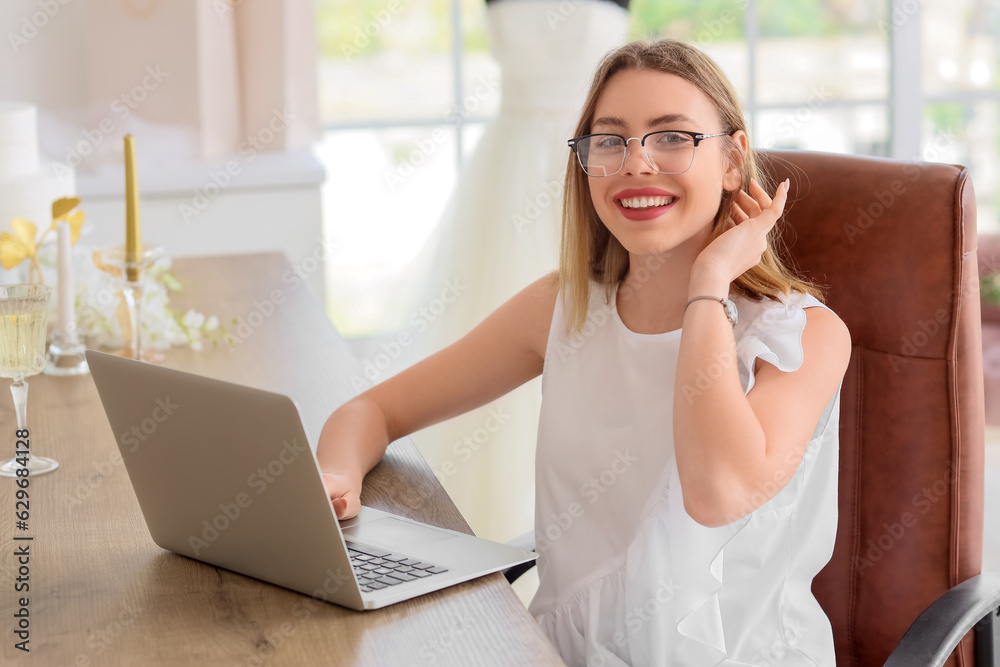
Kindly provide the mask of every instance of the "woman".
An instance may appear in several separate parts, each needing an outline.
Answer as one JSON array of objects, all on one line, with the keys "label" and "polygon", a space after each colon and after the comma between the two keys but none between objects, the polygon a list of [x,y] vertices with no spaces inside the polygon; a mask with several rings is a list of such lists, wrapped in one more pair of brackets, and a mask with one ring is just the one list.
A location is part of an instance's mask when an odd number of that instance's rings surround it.
[{"label": "woman", "polygon": [[839,392],[850,354],[850,335],[841,320],[821,303],[818,288],[790,274],[771,249],[772,230],[783,209],[790,183],[780,184],[772,200],[761,185],[737,96],[719,67],[696,48],[670,40],[631,43],[609,54],[598,68],[578,124],[566,178],[560,267],[511,298],[458,342],[349,402],[331,416],[320,439],[320,461],[337,516],[355,515],[363,475],[379,461],[389,441],[487,402],[542,373],[543,397],[536,462],[536,536],[540,586],[529,608],[569,665],[834,665],[833,630],[811,591],[811,580],[831,557],[836,530]]}]

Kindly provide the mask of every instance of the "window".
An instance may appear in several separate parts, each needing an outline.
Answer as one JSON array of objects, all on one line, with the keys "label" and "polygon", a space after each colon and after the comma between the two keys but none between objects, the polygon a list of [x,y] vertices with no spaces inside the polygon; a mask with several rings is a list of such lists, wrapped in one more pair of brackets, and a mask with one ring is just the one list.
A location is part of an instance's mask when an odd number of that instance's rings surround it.
[{"label": "window", "polygon": [[[893,0],[631,0],[632,38],[674,37],[693,43],[709,53],[732,79],[743,100],[756,147],[815,150],[965,164],[970,167],[976,190],[980,231],[1000,231],[1000,81],[999,77],[1000,5],[988,0],[957,0],[951,3]],[[339,306],[331,315],[344,335],[363,335],[402,327],[403,314],[393,307],[392,279],[419,247],[439,218],[463,158],[473,148],[485,121],[496,113],[500,99],[498,68],[489,55],[485,4],[480,0],[318,0],[317,23],[322,47],[320,88],[326,136],[320,152],[329,172],[325,205],[330,237],[341,244],[343,255],[333,260],[328,292]]]},{"label": "window", "polygon": [[970,169],[976,193],[979,230],[983,232],[1000,232],[1000,205],[998,189],[1000,178],[1000,80],[997,73],[1000,62],[1000,4],[986,0],[956,0],[949,3],[925,3],[920,5],[920,36],[922,48],[915,61],[921,64],[920,143],[923,159],[967,165]]},{"label": "window", "polygon": [[885,36],[879,31],[878,20],[888,15],[887,0],[846,0],[819,2],[812,0],[726,0],[673,2],[667,7],[653,0],[637,0],[632,5],[636,34],[674,37],[700,46],[717,61],[737,87],[747,114],[756,148],[788,148],[874,155],[889,155],[889,99],[890,65]]},{"label": "window", "polygon": [[320,100],[325,132],[319,151],[328,173],[324,202],[327,234],[342,250],[331,262],[328,290],[333,321],[345,336],[364,335],[401,327],[403,314],[393,307],[393,279],[417,251],[441,215],[458,169],[478,138],[485,121],[497,112],[500,98],[498,67],[489,55],[483,0],[318,0],[316,13],[320,47]]},{"label": "window", "polygon": [[977,196],[978,224],[981,232],[1000,232],[1000,130],[1000,79],[996,73],[1000,63],[1000,4],[986,0],[959,0],[950,4],[911,0],[721,0],[660,3],[655,0],[636,0],[631,4],[636,36],[670,36],[696,43],[716,59],[739,88],[757,147],[817,150],[961,164],[969,166]]}]

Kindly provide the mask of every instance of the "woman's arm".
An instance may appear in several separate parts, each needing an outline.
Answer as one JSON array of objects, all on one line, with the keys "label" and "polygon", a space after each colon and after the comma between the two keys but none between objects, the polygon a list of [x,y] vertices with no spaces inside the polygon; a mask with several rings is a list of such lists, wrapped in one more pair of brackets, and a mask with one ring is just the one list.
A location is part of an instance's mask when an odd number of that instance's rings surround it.
[{"label": "woman's arm", "polygon": [[[803,363],[797,371],[785,372],[759,359],[755,365],[755,386],[745,395],[739,380],[733,330],[718,301],[700,300],[690,303],[684,314],[676,377],[673,419],[675,456],[686,511],[696,521],[711,528],[727,524],[745,516],[775,495],[789,480],[799,466],[821,413],[840,385],[850,358],[851,342],[847,327],[832,311],[819,307],[806,308],[807,323],[802,333]],[[783,210],[790,183],[783,183],[772,200],[755,181],[749,191],[738,194],[731,228],[714,239],[699,255],[692,266],[688,296],[728,294],[730,282],[759,261],[767,245],[766,237]],[[715,379],[705,388],[703,376]]]},{"label": "woman's arm", "polygon": [[[846,326],[832,311],[819,307],[806,308],[807,323],[802,333],[803,364],[794,372],[784,372],[769,363],[757,359],[754,386],[745,396],[739,380],[733,331],[719,303],[708,300],[695,301],[685,314],[676,380],[674,406],[674,447],[686,512],[696,521],[710,527],[725,525],[748,514],[775,495],[792,478],[800,463],[821,414],[839,386],[850,358],[851,340]],[[706,388],[703,379],[705,374],[716,379]]]},{"label": "woman's arm", "polygon": [[329,417],[321,433],[316,453],[339,519],[356,516],[360,506],[359,497],[363,478],[382,458],[389,443],[423,428],[459,415],[494,400],[540,374],[558,287],[556,273],[551,273],[528,286],[502,305],[466,335],[451,345],[378,384],[344,404]]}]

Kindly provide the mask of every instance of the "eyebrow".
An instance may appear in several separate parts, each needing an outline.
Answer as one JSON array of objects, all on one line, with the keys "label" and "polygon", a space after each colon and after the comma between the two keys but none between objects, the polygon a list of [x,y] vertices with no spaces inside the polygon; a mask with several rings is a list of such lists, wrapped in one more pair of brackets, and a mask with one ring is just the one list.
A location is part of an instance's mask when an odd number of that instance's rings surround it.
[{"label": "eyebrow", "polygon": [[[692,119],[683,114],[675,113],[670,113],[652,119],[647,122],[647,127],[652,127],[665,124],[680,122],[684,122],[695,123]],[[595,119],[592,123],[592,126],[601,125],[609,125],[622,128],[626,126],[625,121],[619,117],[607,116]]]}]

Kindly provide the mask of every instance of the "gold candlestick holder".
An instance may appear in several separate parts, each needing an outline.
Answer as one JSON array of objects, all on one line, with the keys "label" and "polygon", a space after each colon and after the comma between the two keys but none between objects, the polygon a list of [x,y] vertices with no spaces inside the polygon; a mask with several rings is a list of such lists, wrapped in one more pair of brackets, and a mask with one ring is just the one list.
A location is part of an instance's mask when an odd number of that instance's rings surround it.
[{"label": "gold candlestick holder", "polygon": [[146,271],[163,255],[163,248],[159,245],[143,245],[140,260],[133,262],[126,261],[126,250],[124,246],[114,246],[97,251],[94,258],[98,268],[111,274],[120,280],[120,290],[124,298],[128,314],[127,321],[129,332],[124,331],[126,322],[122,323],[126,347],[114,354],[134,359],[155,363],[163,361],[163,355],[154,351],[147,351],[142,348],[141,323],[141,305]]}]

